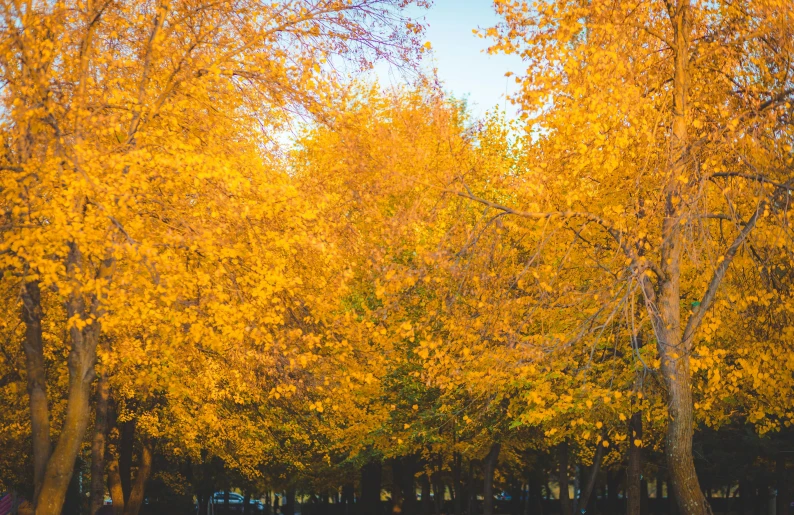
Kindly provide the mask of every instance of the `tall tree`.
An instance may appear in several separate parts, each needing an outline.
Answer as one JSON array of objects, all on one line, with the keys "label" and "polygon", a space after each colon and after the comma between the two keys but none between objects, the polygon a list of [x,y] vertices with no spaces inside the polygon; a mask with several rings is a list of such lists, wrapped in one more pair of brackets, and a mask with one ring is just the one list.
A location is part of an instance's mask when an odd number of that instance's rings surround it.
[{"label": "tall tree", "polygon": [[[71,2],[3,2],[0,6],[3,21],[0,48],[3,84],[2,166],[4,200],[8,203],[1,247],[6,276],[22,285],[32,421],[35,428],[34,451],[36,494],[34,501],[36,513],[59,513],[88,421],[98,341],[119,262],[129,260],[158,285],[157,248],[190,245],[177,228],[193,227],[200,210],[217,216],[220,197],[211,198],[194,190],[201,182],[222,196],[241,191],[248,179],[230,172],[228,148],[245,140],[251,149],[258,146],[257,130],[276,127],[290,109],[319,114],[332,94],[322,64],[336,56],[365,63],[382,55],[404,62],[418,55],[421,26],[402,16],[406,1],[370,0],[353,4],[338,0],[283,2]],[[40,331],[40,291],[45,289],[58,296],[68,322],[70,379],[65,416],[55,444],[51,449]],[[232,121],[238,125],[235,139],[222,141],[205,129],[226,126]]]},{"label": "tall tree", "polygon": [[[503,200],[461,189],[460,194],[506,214],[581,229],[581,245],[614,251],[609,265],[599,256],[596,264],[612,274],[604,279],[642,293],[655,337],[668,399],[666,454],[675,494],[682,514],[704,514],[710,511],[695,472],[692,450],[694,424],[690,358],[706,315],[720,295],[731,264],[753,236],[788,229],[790,213],[785,208],[789,195],[792,132],[788,112],[793,93],[791,3],[785,0],[759,2],[740,10],[731,2],[694,2],[678,0],[624,6],[608,2],[494,2],[504,24],[484,32],[496,39],[493,52],[519,53],[528,65],[517,100],[533,132],[527,143],[536,149],[514,196]],[[603,230],[604,240],[590,231],[590,226]]]}]

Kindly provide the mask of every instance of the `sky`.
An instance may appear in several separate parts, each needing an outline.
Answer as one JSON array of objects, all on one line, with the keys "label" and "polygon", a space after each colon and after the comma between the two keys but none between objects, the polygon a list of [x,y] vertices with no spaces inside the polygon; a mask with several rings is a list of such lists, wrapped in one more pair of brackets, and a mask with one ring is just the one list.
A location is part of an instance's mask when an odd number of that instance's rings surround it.
[{"label": "sky", "polygon": [[[517,90],[514,78],[504,77],[507,71],[520,72],[522,68],[521,59],[515,55],[489,55],[484,52],[490,40],[479,38],[471,31],[476,28],[485,28],[495,25],[500,20],[493,8],[492,0],[436,0],[429,10],[416,11],[418,15],[424,18],[426,27],[426,38],[432,45],[432,57],[424,65],[431,69],[435,66],[447,92],[458,98],[467,98],[473,116],[478,117],[496,106],[505,108],[505,93],[512,94]],[[378,70],[379,79],[384,85],[399,83],[402,79],[398,73],[381,66]],[[507,104],[508,118],[514,118],[516,108]]]}]

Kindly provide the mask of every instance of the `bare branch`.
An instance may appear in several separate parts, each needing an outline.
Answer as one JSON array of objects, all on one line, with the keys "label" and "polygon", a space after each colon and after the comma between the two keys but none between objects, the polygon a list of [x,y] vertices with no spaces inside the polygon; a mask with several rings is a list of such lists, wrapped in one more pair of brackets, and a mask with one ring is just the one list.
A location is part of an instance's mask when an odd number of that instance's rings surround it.
[{"label": "bare branch", "polygon": [[446,191],[512,215],[532,219],[544,220],[559,219],[581,218],[599,225],[616,241],[628,258],[632,260],[632,265],[652,270],[660,279],[664,278],[663,272],[653,262],[639,257],[628,245],[621,231],[615,228],[606,220],[592,213],[575,211],[528,212],[517,210],[489,200],[476,196],[464,185],[467,191],[445,190]]},{"label": "bare branch", "polygon": [[721,178],[733,177],[742,178],[763,183],[772,185],[779,189],[789,190],[793,187],[784,183],[779,183],[771,180],[765,176],[760,174],[749,174],[738,172],[720,172],[709,175],[708,179],[723,177]]}]

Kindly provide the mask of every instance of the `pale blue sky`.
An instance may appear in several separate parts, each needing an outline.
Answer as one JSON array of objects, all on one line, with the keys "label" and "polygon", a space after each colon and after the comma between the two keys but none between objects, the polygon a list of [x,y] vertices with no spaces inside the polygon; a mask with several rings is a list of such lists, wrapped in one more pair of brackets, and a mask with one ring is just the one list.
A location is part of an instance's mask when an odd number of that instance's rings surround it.
[{"label": "pale blue sky", "polygon": [[[429,10],[413,11],[426,19],[426,39],[431,42],[433,50],[431,58],[426,58],[425,66],[430,69],[435,65],[439,77],[444,83],[446,91],[458,98],[467,98],[473,115],[480,116],[497,105],[504,109],[505,103],[505,92],[512,94],[517,90],[514,78],[504,77],[507,71],[520,72],[522,68],[521,60],[517,56],[489,55],[484,52],[490,41],[486,39],[481,39],[472,33],[472,29],[491,27],[499,21],[491,0],[434,0],[434,4]],[[399,83],[402,79],[399,74],[382,67],[377,71],[383,85]],[[516,108],[508,104],[507,111],[510,118],[514,117]]]}]

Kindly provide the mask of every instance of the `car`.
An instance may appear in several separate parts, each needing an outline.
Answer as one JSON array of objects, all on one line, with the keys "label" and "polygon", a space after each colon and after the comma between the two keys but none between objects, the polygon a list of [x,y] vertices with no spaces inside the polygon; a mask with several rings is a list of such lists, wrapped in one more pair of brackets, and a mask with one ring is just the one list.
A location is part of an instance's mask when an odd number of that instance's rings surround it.
[{"label": "car", "polygon": [[[244,496],[240,494],[232,492],[229,492],[229,511],[233,513],[242,513],[245,500]],[[253,509],[249,509],[249,512],[264,512],[264,505],[259,500],[249,499],[249,506]],[[225,492],[221,491],[213,494],[213,504],[217,506],[223,506],[225,501]]]}]

